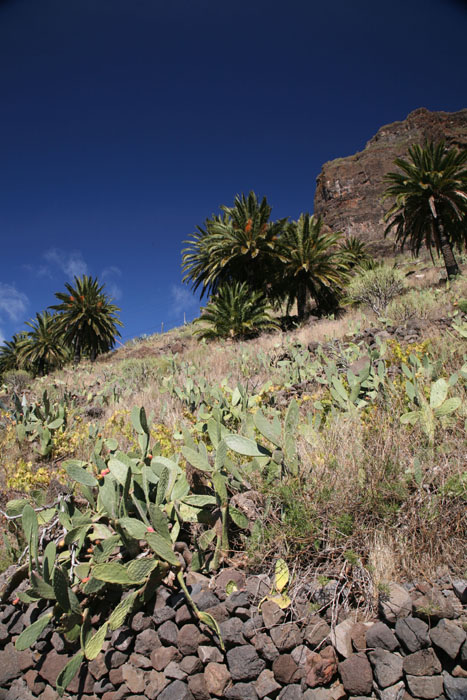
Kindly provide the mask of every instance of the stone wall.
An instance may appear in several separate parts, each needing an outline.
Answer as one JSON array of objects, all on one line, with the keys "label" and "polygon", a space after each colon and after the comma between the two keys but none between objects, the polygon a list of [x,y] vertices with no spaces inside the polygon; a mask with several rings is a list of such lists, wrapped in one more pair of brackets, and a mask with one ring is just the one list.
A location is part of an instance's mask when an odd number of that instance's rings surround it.
[{"label": "stone wall", "polygon": [[[189,575],[192,596],[201,610],[209,611],[218,621],[225,646],[225,653],[211,631],[194,620],[182,594],[172,588],[163,586],[150,606],[129,618],[126,625],[108,636],[103,651],[94,661],[84,665],[64,696],[78,700],[208,700],[212,698],[256,700],[363,700],[368,697],[386,700],[434,699],[467,700],[467,581],[452,581],[447,577],[436,586],[391,584],[380,595],[378,616],[368,621],[359,621],[355,611],[339,612],[334,604],[342,584],[337,579],[310,590],[307,595],[295,601],[290,610],[283,611],[272,601],[263,602],[260,614],[257,604],[269,592],[271,582],[264,576],[245,576],[237,570],[226,569],[211,580],[199,575]],[[46,603],[25,610],[10,600],[0,608],[0,700],[53,700],[58,697],[54,689],[56,676],[77,649],[50,628],[46,629],[31,650],[19,652],[14,649],[15,638],[43,612]],[[226,585],[233,580],[237,589],[227,596]]]}]

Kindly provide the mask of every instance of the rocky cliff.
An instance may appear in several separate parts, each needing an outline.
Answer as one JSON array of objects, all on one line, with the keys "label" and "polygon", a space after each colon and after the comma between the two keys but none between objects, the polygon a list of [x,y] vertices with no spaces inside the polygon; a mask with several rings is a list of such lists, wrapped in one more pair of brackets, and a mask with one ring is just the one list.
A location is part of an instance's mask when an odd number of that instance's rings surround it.
[{"label": "rocky cliff", "polygon": [[427,140],[445,140],[448,145],[467,148],[467,108],[454,113],[440,112],[431,112],[423,107],[410,113],[405,120],[386,125],[380,128],[376,135],[369,140],[364,150],[351,156],[330,161],[324,164],[318,177],[314,208],[315,214],[322,216],[326,224],[335,231],[343,231],[347,236],[355,235],[366,241],[375,253],[386,252],[393,249],[393,241],[384,239],[383,217],[389,203],[382,204],[381,197],[386,185],[382,180],[386,173],[395,169],[394,160],[407,154],[408,147],[416,143],[422,144]]}]

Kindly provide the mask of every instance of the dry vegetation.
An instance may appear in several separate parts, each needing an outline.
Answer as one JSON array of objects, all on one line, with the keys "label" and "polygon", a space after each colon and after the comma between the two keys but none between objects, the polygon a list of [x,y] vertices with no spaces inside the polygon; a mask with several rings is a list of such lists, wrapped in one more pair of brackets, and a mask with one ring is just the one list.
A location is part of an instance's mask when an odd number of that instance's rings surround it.
[{"label": "dry vegetation", "polygon": [[[128,415],[133,406],[144,406],[149,417],[154,450],[187,464],[181,454],[183,425],[197,442],[209,443],[205,430],[206,413],[221,408],[230,432],[252,436],[265,447],[272,447],[253,427],[252,419],[259,409],[269,420],[276,416],[283,424],[290,402],[297,401],[300,416],[294,437],[299,459],[296,472],[285,464],[275,476],[266,469],[247,467],[251,460],[239,457],[238,465],[245,468],[245,495],[237,499],[251,519],[250,532],[236,535],[229,559],[257,570],[268,568],[274,559],[283,555],[295,569],[317,576],[333,576],[342,571],[350,578],[371,580],[374,587],[393,578],[434,577],[443,565],[456,574],[466,575],[467,442],[465,437],[467,376],[464,338],[457,331],[427,323],[421,339],[410,343],[394,340],[370,350],[352,337],[375,324],[384,330],[384,324],[354,308],[336,320],[325,319],[289,333],[273,333],[245,342],[199,343],[192,335],[190,326],[128,344],[93,364],[82,362],[78,369],[67,367],[24,388],[28,404],[40,400],[45,388],[52,402],[67,406],[66,424],[52,434],[50,452],[42,456],[37,453],[37,440],[19,440],[9,409],[2,412],[0,431],[3,501],[29,493],[37,487],[49,489],[48,497],[67,484],[61,463],[71,457],[91,461],[95,434],[89,431],[90,425],[105,438],[116,438],[121,451],[133,450],[137,442]],[[435,286],[430,276],[417,277],[418,271],[408,279],[413,287],[407,298],[394,303],[388,314],[399,323],[414,317],[429,321],[455,312],[458,301],[467,296],[465,277],[448,288]],[[423,409],[407,395],[402,365],[411,368],[429,407],[430,389],[437,380],[457,374],[457,382],[452,379],[448,397],[460,397],[463,404],[444,416],[435,418],[432,436],[423,421],[402,424],[401,415]],[[369,351],[375,373],[380,362],[384,368],[382,383],[374,393],[362,386],[358,401],[343,407],[333,396],[326,365],[347,392],[349,385],[347,367]],[[238,384],[244,388],[246,399],[236,403],[232,393]],[[1,399],[6,406],[12,388],[5,385]]]}]

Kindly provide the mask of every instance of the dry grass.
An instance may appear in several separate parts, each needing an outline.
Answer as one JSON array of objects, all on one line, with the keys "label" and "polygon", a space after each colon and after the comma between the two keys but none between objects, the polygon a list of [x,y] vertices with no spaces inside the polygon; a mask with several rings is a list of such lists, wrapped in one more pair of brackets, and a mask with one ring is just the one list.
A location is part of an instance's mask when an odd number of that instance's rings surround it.
[{"label": "dry grass", "polygon": [[[402,426],[398,419],[406,409],[401,381],[385,402],[348,414],[328,414],[322,426],[296,438],[301,467],[300,478],[286,477],[271,484],[258,474],[253,478],[255,489],[262,494],[258,520],[264,524],[261,537],[247,541],[237,540],[237,547],[247,549],[251,566],[267,569],[279,554],[304,571],[335,576],[350,567],[355,577],[371,575],[374,586],[394,578],[433,577],[440,566],[448,566],[452,572],[463,576],[467,569],[465,539],[467,535],[466,496],[462,489],[467,453],[464,426],[466,410],[437,428],[435,444],[431,449],[420,426]],[[338,340],[344,341],[353,332],[375,324],[375,319],[354,308],[338,319],[325,319],[308,324],[292,332],[267,334],[246,342],[200,343],[192,337],[189,326],[127,345],[93,364],[84,361],[77,370],[68,367],[34,383],[26,393],[29,402],[38,399],[45,387],[56,401],[68,392],[77,395],[76,407],[70,411],[70,434],[77,429],[76,417],[99,426],[105,437],[118,437],[120,449],[132,449],[134,442],[127,415],[133,406],[144,406],[156,426],[161,423],[172,435],[183,423],[193,429],[196,418],[190,414],[185,403],[163,389],[164,379],[171,377],[182,389],[190,378],[218,389],[224,379],[232,389],[239,382],[254,394],[269,380],[277,387],[284,380],[285,372],[273,360],[293,347]],[[459,370],[464,361],[465,343],[453,335],[437,334],[430,339],[432,361],[441,367],[443,376]],[[31,446],[20,445],[5,430],[1,432],[3,464],[31,456]],[[446,290],[439,290],[440,307],[453,311],[452,301],[467,296],[467,280],[459,279]],[[285,407],[279,402],[277,390],[264,399],[263,410],[284,418]],[[304,400],[301,388],[298,393],[302,423],[316,414],[312,400]],[[74,449],[73,456],[88,460],[92,450],[92,441],[82,439]],[[316,382],[305,391],[318,397],[329,397],[329,390]],[[409,278],[423,295],[423,284],[437,274],[428,268],[424,278]],[[290,398],[295,387],[280,387],[282,394]],[[50,469],[58,469],[59,462],[50,462]],[[241,432],[244,426],[240,420],[235,429]],[[92,409],[98,409],[98,417],[91,417]],[[172,440],[174,452],[178,450],[177,442]]]}]

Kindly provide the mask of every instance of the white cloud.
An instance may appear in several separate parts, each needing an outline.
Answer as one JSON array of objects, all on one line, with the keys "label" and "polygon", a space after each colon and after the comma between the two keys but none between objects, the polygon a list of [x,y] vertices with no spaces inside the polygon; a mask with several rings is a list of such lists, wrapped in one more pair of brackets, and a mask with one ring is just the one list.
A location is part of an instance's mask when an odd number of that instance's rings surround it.
[{"label": "white cloud", "polygon": [[1,328],[0,329],[0,346],[3,345],[6,339],[3,332]]},{"label": "white cloud", "polygon": [[[51,248],[43,256],[48,263],[57,266],[66,273],[66,274],[71,282],[73,277],[79,277],[88,274],[88,267],[80,251],[75,251],[67,252],[57,248]],[[43,275],[47,274],[47,268],[39,268],[39,274]]]},{"label": "white cloud", "polygon": [[171,313],[175,316],[181,316],[182,313],[190,314],[199,308],[199,301],[195,298],[190,290],[183,286],[179,285],[172,285],[170,292],[172,302],[170,308]]},{"label": "white cloud", "polygon": [[123,275],[119,267],[113,266],[109,266],[102,271],[100,279],[101,282],[105,283],[105,287],[104,291],[114,300],[117,300],[121,298],[123,293],[119,285],[117,284],[116,279],[120,278]]},{"label": "white cloud", "polygon": [[12,322],[17,322],[24,319],[25,312],[29,302],[28,298],[24,293],[20,292],[12,285],[0,282],[0,315],[8,317]]}]

